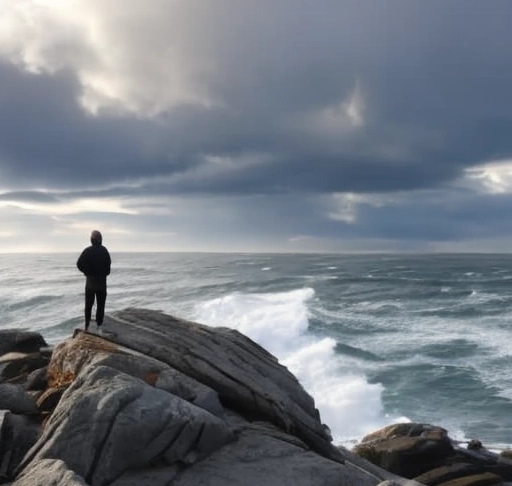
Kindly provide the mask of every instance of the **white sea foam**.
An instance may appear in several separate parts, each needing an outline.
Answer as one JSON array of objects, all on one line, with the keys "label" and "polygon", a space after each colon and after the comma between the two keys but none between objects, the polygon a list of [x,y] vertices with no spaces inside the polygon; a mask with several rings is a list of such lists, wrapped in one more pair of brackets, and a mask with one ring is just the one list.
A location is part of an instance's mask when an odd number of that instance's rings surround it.
[{"label": "white sea foam", "polygon": [[470,295],[465,298],[465,301],[477,304],[484,304],[490,302],[504,302],[508,300],[508,295],[499,295],[495,293],[478,291],[476,290],[472,290]]},{"label": "white sea foam", "polygon": [[383,390],[381,385],[368,383],[364,375],[356,372],[348,372],[344,370],[334,350],[336,343],[334,339],[315,336],[308,333],[308,312],[307,303],[314,297],[314,290],[309,287],[286,292],[250,294],[234,293],[198,304],[194,317],[198,321],[213,325],[229,326],[242,332],[274,354],[299,380],[304,387],[314,398],[322,419],[330,428],[336,443],[349,444],[367,433],[390,423],[405,419],[387,417],[383,415],[381,396]]},{"label": "white sea foam", "polygon": [[385,308],[390,309],[402,309],[405,305],[398,299],[392,299],[394,300],[374,301],[362,301],[358,303],[355,307],[363,311],[377,311]]}]

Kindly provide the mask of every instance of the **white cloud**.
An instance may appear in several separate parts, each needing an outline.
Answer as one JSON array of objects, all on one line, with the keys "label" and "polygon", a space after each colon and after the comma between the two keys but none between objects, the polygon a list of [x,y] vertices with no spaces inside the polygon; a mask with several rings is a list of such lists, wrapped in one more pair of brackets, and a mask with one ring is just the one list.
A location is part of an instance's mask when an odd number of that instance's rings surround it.
[{"label": "white cloud", "polygon": [[[85,220],[77,220],[59,217],[52,217],[55,225],[50,234],[55,235],[71,235],[82,234],[87,235],[94,229],[99,229],[99,224],[98,220],[91,219]],[[125,236],[133,234],[133,231],[121,225],[109,223],[108,226],[108,234],[114,236]]]},{"label": "white cloud", "polygon": [[512,160],[502,160],[498,161],[491,161],[465,170],[462,183],[470,186],[480,192],[492,194],[508,194],[512,193]]},{"label": "white cloud", "polygon": [[328,218],[335,221],[343,222],[349,224],[357,223],[358,209],[359,205],[368,205],[374,207],[381,207],[395,202],[406,194],[400,192],[385,194],[359,194],[358,193],[335,193],[330,196],[330,203],[335,208],[328,213]]},{"label": "white cloud", "polygon": [[329,219],[346,223],[351,224],[355,222],[357,217],[357,205],[361,200],[359,195],[351,193],[346,193],[342,194],[333,195],[334,202],[336,206],[335,210],[328,213]]},{"label": "white cloud", "polygon": [[309,132],[318,136],[330,139],[350,134],[355,130],[363,127],[365,123],[364,117],[365,105],[365,97],[360,83],[356,82],[353,90],[346,95],[338,102],[322,108],[311,113],[307,113],[299,123]]},{"label": "white cloud", "polygon": [[0,208],[8,208],[17,209],[30,214],[49,215],[58,215],[75,214],[83,212],[113,213],[126,214],[137,214],[136,210],[124,208],[122,199],[108,198],[81,198],[71,201],[64,201],[56,203],[50,203],[40,204],[31,202],[13,201],[0,201]]},{"label": "white cloud", "polygon": [[201,37],[207,13],[206,9],[202,12],[188,2],[153,0],[150,9],[144,0],[130,0],[129,9],[123,0],[45,0],[0,1],[0,55],[34,73],[53,72],[64,69],[74,72],[81,86],[80,101],[85,109],[94,114],[103,109],[130,112],[143,116],[150,116],[183,103],[208,107],[219,103],[210,92],[208,81],[215,69],[214,59],[205,36]]},{"label": "white cloud", "polygon": [[364,125],[364,114],[365,104],[364,97],[361,86],[359,82],[357,82],[355,87],[349,98],[341,107],[345,112],[353,127],[360,127]]}]

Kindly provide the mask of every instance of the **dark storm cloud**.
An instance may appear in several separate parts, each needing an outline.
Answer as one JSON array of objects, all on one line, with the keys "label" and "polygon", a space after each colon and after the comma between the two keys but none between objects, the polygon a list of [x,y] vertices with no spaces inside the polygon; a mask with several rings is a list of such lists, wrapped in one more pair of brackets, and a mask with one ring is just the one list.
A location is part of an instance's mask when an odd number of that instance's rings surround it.
[{"label": "dark storm cloud", "polygon": [[68,72],[55,75],[36,75],[23,72],[13,66],[0,63],[0,78],[2,87],[0,94],[0,187],[9,184],[14,187],[47,186],[52,189],[94,186],[102,187],[116,181],[121,181],[151,173],[155,175],[169,172],[169,167],[179,167],[181,163],[170,159],[167,154],[169,147],[161,128],[151,122],[118,117],[114,115],[107,117],[95,117],[84,113],[77,103],[78,92],[76,82]]},{"label": "dark storm cloud", "polygon": [[417,242],[424,241],[439,242],[468,241],[485,238],[491,240],[498,237],[505,238],[512,238],[512,222],[509,215],[512,202],[512,196],[503,194],[491,197],[482,195],[460,194],[456,199],[448,192],[442,192],[426,195],[418,192],[414,196],[384,205],[360,204],[357,208],[357,218],[353,224],[342,222],[332,224],[325,220],[316,225],[314,234],[326,236],[341,237],[346,240],[355,239],[371,239],[380,238],[401,241],[410,241]]},{"label": "dark storm cloud", "polygon": [[[326,0],[319,3],[301,2],[260,2],[252,5],[224,2],[208,8],[208,29],[195,32],[215,64],[214,74],[204,76],[209,90],[221,103],[203,107],[184,102],[169,106],[155,116],[147,117],[123,111],[100,111],[96,117],[86,113],[78,103],[82,87],[73,70],[34,75],[6,64],[0,65],[0,187],[9,184],[19,188],[40,187],[106,191],[100,194],[228,193],[239,194],[354,191],[372,192],[433,187],[457,177],[464,168],[492,158],[512,157],[512,31],[509,27],[512,5],[505,1],[404,1],[371,2]],[[233,160],[233,168],[208,167],[209,155]],[[262,156],[262,162],[244,165],[245,157]],[[126,188],[123,184],[148,176],[154,178]]]}]

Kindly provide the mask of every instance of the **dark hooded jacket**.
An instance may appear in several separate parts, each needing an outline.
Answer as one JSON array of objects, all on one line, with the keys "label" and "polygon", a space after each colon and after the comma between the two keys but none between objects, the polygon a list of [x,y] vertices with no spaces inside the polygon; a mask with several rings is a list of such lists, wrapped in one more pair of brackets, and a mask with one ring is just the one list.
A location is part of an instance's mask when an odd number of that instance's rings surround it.
[{"label": "dark hooded jacket", "polygon": [[106,291],[106,277],[110,274],[111,260],[109,252],[102,244],[96,242],[84,249],[77,261],[77,266],[80,271],[86,275],[86,288],[95,291]]}]

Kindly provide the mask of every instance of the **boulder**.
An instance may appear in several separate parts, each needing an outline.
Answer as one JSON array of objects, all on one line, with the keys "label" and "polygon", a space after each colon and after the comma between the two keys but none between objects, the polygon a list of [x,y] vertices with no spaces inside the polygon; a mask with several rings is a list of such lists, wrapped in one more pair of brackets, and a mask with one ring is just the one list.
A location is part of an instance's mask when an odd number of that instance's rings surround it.
[{"label": "boulder", "polygon": [[20,329],[5,329],[0,331],[0,356],[10,352],[32,353],[40,351],[41,348],[48,346],[45,340],[39,333]]},{"label": "boulder", "polygon": [[111,342],[106,343],[104,339],[94,335],[78,332],[73,339],[67,341],[56,347],[48,372],[50,386],[37,403],[41,409],[48,410],[55,407],[56,403],[43,407],[42,403],[47,401],[48,396],[55,396],[57,391],[65,389],[80,372],[83,368],[92,364],[108,366],[140,379],[151,385],[176,395],[214,414],[221,414],[223,409],[217,393],[212,389],[192,378],[172,368],[167,364],[154,358],[135,352],[131,349]]},{"label": "boulder", "polygon": [[508,449],[501,451],[500,455],[501,457],[512,461],[512,450]]},{"label": "boulder", "polygon": [[481,473],[483,474],[471,475],[456,479],[446,482],[440,484],[440,486],[503,486],[503,482],[501,477],[497,475],[490,473]]},{"label": "boulder", "polygon": [[419,476],[429,470],[439,466],[442,461],[454,453],[454,449],[445,429],[425,424],[399,424],[386,427],[363,438],[362,442],[353,449],[355,453],[365,458],[378,466],[402,477],[411,478]]},{"label": "boulder", "polygon": [[67,466],[85,479],[89,483],[101,485],[108,484],[127,470],[148,467],[152,464],[190,464],[210,454],[233,438],[228,424],[209,413],[175,396],[151,386],[140,380],[105,366],[92,366],[84,369],[66,391],[48,422],[39,441],[25,458],[21,468],[27,467],[32,461],[51,458],[64,460]]},{"label": "boulder", "polygon": [[[369,443],[378,440],[380,441],[396,437],[409,436],[420,436],[424,430],[425,426],[424,424],[410,423],[399,423],[397,424],[392,424],[372,432],[362,438],[361,443]],[[441,430],[446,433],[445,429]]]},{"label": "boulder", "polygon": [[35,370],[30,373],[25,381],[25,388],[28,390],[45,390],[48,385],[47,378],[47,366],[43,367]]},{"label": "boulder", "polygon": [[[285,433],[277,431],[275,435],[270,434],[270,424],[266,429],[257,427],[245,429],[239,432],[237,442],[231,442],[191,468],[182,469],[176,481],[161,482],[158,486],[174,485],[179,486],[195,486],[203,484],[210,486],[224,486],[228,485],[247,486],[267,484],[285,486],[337,486],[341,485],[374,486],[377,482],[372,475],[363,472],[347,463],[343,464],[317,455],[304,444],[297,443],[297,439],[289,436]],[[121,477],[111,486],[130,486],[136,483],[124,482],[129,477]]]},{"label": "boulder", "polygon": [[27,392],[22,385],[19,385],[4,383],[0,384],[0,410],[9,410],[14,413],[23,414],[37,414],[38,411],[35,398],[28,393]]},{"label": "boulder", "polygon": [[7,479],[12,479],[18,466],[27,452],[36,442],[40,434],[40,425],[38,421],[25,416],[14,414],[8,411],[0,411],[0,483],[2,478]]},{"label": "boulder", "polygon": [[468,447],[464,448],[457,444],[454,444],[454,457],[463,458],[464,461],[470,462],[474,464],[485,465],[497,465],[499,457],[496,453],[490,451],[482,446],[478,448]]},{"label": "boulder", "polygon": [[454,443],[455,454],[449,458],[449,462],[465,462],[470,463],[477,467],[482,472],[487,472],[499,475],[504,481],[512,481],[512,461],[487,449],[482,444],[477,448],[472,446],[470,447],[464,448]]},{"label": "boulder", "polygon": [[[354,448],[355,452],[387,470],[408,478],[413,477],[415,481],[426,486],[455,486],[504,484],[503,481],[512,481],[512,461],[485,448],[479,440],[472,440],[464,447],[449,438],[445,429],[425,424],[398,424],[383,428],[364,437],[361,443]],[[412,476],[414,471],[420,472],[416,476]]]},{"label": "boulder", "polygon": [[29,374],[35,370],[45,367],[49,361],[49,356],[38,352],[34,353],[29,353],[11,352],[0,357],[0,382],[25,382]]},{"label": "boulder", "polygon": [[106,318],[104,324],[108,339],[145,355],[153,357],[216,391],[222,404],[242,414],[250,420],[264,420],[272,422],[282,429],[301,438],[314,450],[335,460],[343,461],[342,454],[332,445],[330,436],[326,428],[319,420],[319,414],[310,395],[306,393],[296,378],[271,354],[238,331],[226,328],[214,328],[173,317],[156,311],[140,309],[126,309]]},{"label": "boulder", "polygon": [[465,463],[457,463],[453,464],[438,467],[426,472],[421,475],[414,478],[417,481],[427,486],[436,486],[451,480],[466,476],[472,475],[483,472],[482,468],[473,464]]},{"label": "boulder", "polygon": [[265,350],[238,332],[223,328],[213,328],[171,317],[155,311],[129,309],[105,318],[103,336],[76,330],[73,337],[56,346],[47,369],[47,389],[30,392],[38,394],[39,412],[46,417],[40,434],[29,441],[32,446],[17,465],[17,477],[6,476],[16,486],[39,485],[62,486],[212,486],[277,484],[287,486],[374,486],[385,479],[401,486],[420,484],[413,481],[407,482],[343,448],[335,448],[311,398],[293,375]]}]

